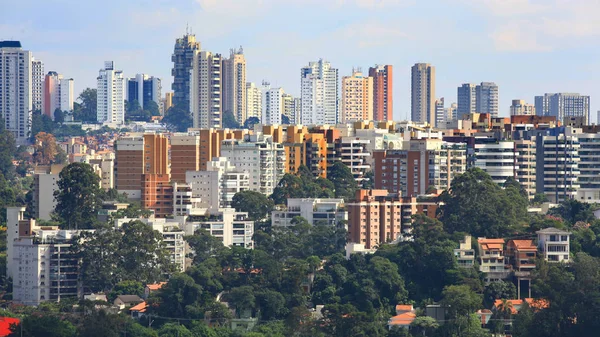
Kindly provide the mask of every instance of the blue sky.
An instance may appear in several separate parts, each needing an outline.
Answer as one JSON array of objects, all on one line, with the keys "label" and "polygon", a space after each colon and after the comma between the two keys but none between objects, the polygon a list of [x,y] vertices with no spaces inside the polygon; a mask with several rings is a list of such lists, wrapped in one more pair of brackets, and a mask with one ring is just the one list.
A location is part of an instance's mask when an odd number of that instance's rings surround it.
[{"label": "blue sky", "polygon": [[74,78],[77,93],[86,87],[95,87],[96,77],[105,60],[113,60],[128,78],[140,72],[163,78],[163,92],[171,89],[170,60],[175,38],[184,34],[188,23],[205,50],[227,54],[230,48],[242,45],[246,56],[248,80],[259,83],[264,79],[294,95],[299,94],[300,68],[310,61],[325,58],[340,70],[341,76],[350,74],[352,67],[361,67],[365,72],[374,64],[392,64],[394,68],[394,119],[406,119],[410,110],[410,67],[416,62],[427,62],[436,66],[437,97],[445,97],[447,103],[456,101],[456,87],[465,82],[495,81],[499,86],[500,114],[507,116],[511,99],[521,98],[533,104],[533,96],[548,92],[578,92],[591,96],[593,122],[600,105],[595,104],[596,93],[600,86],[600,21],[596,19],[600,8],[600,0],[250,0],[0,0],[0,40],[11,39],[20,40],[23,46],[44,62],[46,71],[52,70]]}]

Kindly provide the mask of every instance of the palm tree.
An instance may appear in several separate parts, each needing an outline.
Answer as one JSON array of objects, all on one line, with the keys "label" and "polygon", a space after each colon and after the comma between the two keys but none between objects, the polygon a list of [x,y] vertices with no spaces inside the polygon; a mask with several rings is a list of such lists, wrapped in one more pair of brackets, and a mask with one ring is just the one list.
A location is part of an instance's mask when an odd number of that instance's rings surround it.
[{"label": "palm tree", "polygon": [[502,299],[500,303],[496,306],[498,311],[504,319],[510,319],[514,309],[514,306],[512,302],[506,299]]}]

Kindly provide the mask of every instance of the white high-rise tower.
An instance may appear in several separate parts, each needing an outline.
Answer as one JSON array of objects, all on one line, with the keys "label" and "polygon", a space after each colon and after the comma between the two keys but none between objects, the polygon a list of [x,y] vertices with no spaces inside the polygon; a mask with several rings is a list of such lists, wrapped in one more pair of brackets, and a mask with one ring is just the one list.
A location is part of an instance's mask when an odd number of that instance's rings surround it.
[{"label": "white high-rise tower", "polygon": [[125,110],[124,106],[125,92],[125,80],[122,71],[115,70],[114,63],[113,61],[106,61],[104,68],[99,71],[99,75],[97,78],[97,121],[101,123],[124,124],[125,120]]},{"label": "white high-rise tower", "polygon": [[337,124],[339,120],[339,110],[338,106],[339,100],[338,73],[338,69],[332,67],[329,62],[321,60],[314,62],[310,62],[308,66],[301,69],[301,123],[307,125]]},{"label": "white high-rise tower", "polygon": [[31,129],[32,101],[32,57],[31,52],[23,50],[19,41],[0,41],[0,116],[3,120],[5,128],[14,134],[17,144],[26,144]]}]

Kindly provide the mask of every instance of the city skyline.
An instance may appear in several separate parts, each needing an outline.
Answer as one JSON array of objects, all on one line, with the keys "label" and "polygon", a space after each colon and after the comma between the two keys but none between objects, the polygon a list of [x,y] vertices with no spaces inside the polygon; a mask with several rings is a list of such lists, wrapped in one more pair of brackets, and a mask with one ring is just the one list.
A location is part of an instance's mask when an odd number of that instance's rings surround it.
[{"label": "city skyline", "polygon": [[[600,5],[574,1],[551,4],[521,0],[499,1],[441,1],[431,2],[370,0],[317,2],[313,1],[297,1],[251,0],[242,2],[229,0],[199,0],[195,1],[139,3],[134,1],[122,4],[110,0],[106,5],[123,14],[118,25],[110,25],[116,18],[105,21],[94,15],[105,4],[68,2],[57,4],[5,3],[7,10],[0,14],[1,40],[20,40],[24,48],[44,62],[46,70],[69,74],[75,81],[75,96],[87,87],[94,88],[98,70],[105,60],[113,60],[128,78],[138,73],[149,73],[162,79],[164,89],[171,83],[171,56],[176,38],[183,36],[187,22],[205,50],[225,54],[233,46],[243,45],[247,63],[247,82],[260,83],[263,79],[297,97],[301,95],[298,70],[310,61],[322,58],[338,68],[340,76],[350,76],[352,67],[360,66],[365,69],[376,64],[394,65],[394,120],[410,118],[410,67],[417,62],[429,63],[436,67],[436,98],[444,97],[447,105],[456,101],[456,87],[462,83],[495,82],[499,88],[499,116],[508,116],[511,101],[518,98],[532,103],[534,96],[550,92],[575,92],[591,96],[590,111],[596,111],[594,93],[600,85],[595,75],[600,72],[600,63],[595,61],[598,52],[593,45],[597,38],[591,7]],[[54,13],[71,16],[74,20],[40,20]],[[307,27],[305,16],[313,13],[316,24]],[[421,10],[429,9],[430,20],[422,20]],[[282,11],[295,12],[295,16],[280,15]],[[312,9],[316,4],[322,6],[316,15]]]}]

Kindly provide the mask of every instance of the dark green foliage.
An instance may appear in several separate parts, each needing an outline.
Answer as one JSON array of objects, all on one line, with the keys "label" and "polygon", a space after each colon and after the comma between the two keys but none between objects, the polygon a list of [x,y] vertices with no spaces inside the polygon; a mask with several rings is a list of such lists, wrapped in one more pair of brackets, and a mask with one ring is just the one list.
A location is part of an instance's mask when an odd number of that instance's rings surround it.
[{"label": "dark green foliage", "polygon": [[556,207],[550,209],[548,213],[552,215],[558,216],[565,220],[569,224],[574,225],[576,222],[581,221],[587,223],[594,221],[595,217],[593,211],[592,205],[588,203],[583,203],[577,200],[573,199],[567,199]]},{"label": "dark green foliage", "polygon": [[77,336],[76,327],[69,321],[61,319],[58,314],[50,313],[33,313],[35,314],[28,315],[24,317],[20,325],[15,326],[11,328],[12,333],[9,335],[15,337],[19,336],[28,337],[73,337]]},{"label": "dark green foliage", "polygon": [[450,190],[443,192],[440,196],[440,201],[444,203],[440,208],[440,219],[449,233],[460,232],[466,232],[475,237],[503,237],[522,229],[523,224],[527,222],[527,212],[528,200],[521,187],[513,180],[506,181],[504,189],[494,183],[490,176],[479,168],[468,169],[464,174],[457,177],[452,181]]},{"label": "dark green foliage", "polygon": [[124,280],[115,285],[112,290],[108,295],[108,300],[111,304],[119,295],[136,295],[140,297],[144,297],[144,285],[138,281]]},{"label": "dark green foliage", "polygon": [[497,282],[493,282],[489,284],[485,287],[484,294],[484,303],[486,308],[491,308],[495,300],[500,299],[512,299],[517,298],[516,289],[515,285],[511,282],[503,281],[499,281]]},{"label": "dark green foliage", "polygon": [[340,161],[336,161],[328,170],[327,175],[327,179],[333,183],[334,187],[335,197],[338,198],[342,198],[347,201],[354,200],[356,191],[358,189],[358,185],[352,173],[348,167]]},{"label": "dark green foliage", "polygon": [[191,114],[188,109],[184,108],[183,105],[177,105],[171,107],[165,114],[164,118],[161,121],[167,125],[170,131],[185,132],[193,125],[192,120]]},{"label": "dark green foliage", "polygon": [[268,215],[270,215],[273,205],[273,201],[267,198],[266,196],[259,192],[247,190],[243,191],[235,194],[232,200],[231,206],[240,212],[247,212],[249,216],[252,220],[260,220],[264,218]]},{"label": "dark green foliage", "polygon": [[64,168],[59,175],[60,178],[57,184],[58,188],[54,195],[57,203],[55,210],[56,215],[61,219],[61,223],[65,228],[74,229],[92,228],[101,205],[103,193],[99,186],[100,180],[99,176],[95,173],[90,165],[85,163],[72,163]]},{"label": "dark green foliage", "polygon": [[146,103],[145,102],[144,110],[148,111],[149,112],[151,116],[160,116],[160,110],[158,105],[155,101],[151,100]]},{"label": "dark green foliage", "polygon": [[283,178],[280,180],[271,197],[276,205],[285,204],[289,198],[330,198],[334,197],[334,186],[332,182],[321,177],[315,178],[310,170],[305,165],[301,165],[298,170],[297,174],[285,174]]},{"label": "dark green foliage", "polygon": [[97,89],[86,88],[80,95],[78,98],[79,103],[74,103],[74,107],[73,114],[74,120],[78,121],[95,123],[97,120]]},{"label": "dark green foliage", "polygon": [[64,120],[65,112],[64,112],[58,108],[54,110],[54,122],[59,124],[64,123]]},{"label": "dark green foliage", "polygon": [[12,161],[13,157],[16,153],[17,148],[13,134],[9,131],[5,129],[4,120],[0,117],[0,173],[7,179],[11,179],[14,173],[14,167]]},{"label": "dark green foliage", "polygon": [[260,124],[260,119],[257,117],[251,117],[247,119],[244,121],[243,128],[248,129],[253,129],[255,124]]},{"label": "dark green foliage", "polygon": [[370,170],[366,172],[364,178],[366,179],[362,181],[362,185],[361,188],[364,189],[373,189],[375,188],[374,173],[372,170]]},{"label": "dark green foliage", "polygon": [[239,124],[236,120],[235,117],[231,111],[229,111],[223,113],[223,117],[222,124],[223,128],[228,128],[235,129],[239,128]]},{"label": "dark green foliage", "polygon": [[281,121],[282,125],[289,125],[290,123],[290,121],[289,117],[283,114],[281,116]]}]

